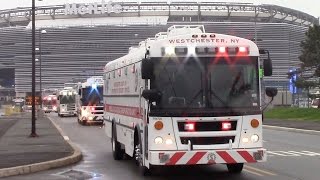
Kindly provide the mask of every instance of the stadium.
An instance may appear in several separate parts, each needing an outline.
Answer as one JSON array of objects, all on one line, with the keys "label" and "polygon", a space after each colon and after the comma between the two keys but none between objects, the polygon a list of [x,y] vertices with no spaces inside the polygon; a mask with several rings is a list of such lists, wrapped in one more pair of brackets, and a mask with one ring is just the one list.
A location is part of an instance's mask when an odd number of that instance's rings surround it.
[{"label": "stadium", "polygon": [[[40,91],[40,82],[43,89],[54,88],[61,88],[65,82],[77,82],[93,75],[101,75],[104,65],[108,62],[126,54],[129,47],[137,45],[141,41],[149,37],[153,37],[156,33],[167,30],[171,25],[182,24],[201,24],[205,26],[207,32],[219,33],[233,35],[253,40],[262,48],[269,50],[273,61],[274,70],[273,77],[265,78],[265,85],[278,87],[287,88],[289,81],[286,74],[290,68],[299,66],[300,42],[304,39],[304,35],[310,25],[318,24],[320,20],[306,13],[284,7],[273,5],[255,5],[248,3],[232,3],[170,2],[159,2],[155,1],[141,2],[102,2],[87,4],[71,4],[37,7],[36,12],[37,40],[36,81],[37,90]],[[15,88],[16,93],[31,92],[31,8],[17,8],[0,11],[0,67],[1,71],[0,78],[10,78],[2,86]]]}]

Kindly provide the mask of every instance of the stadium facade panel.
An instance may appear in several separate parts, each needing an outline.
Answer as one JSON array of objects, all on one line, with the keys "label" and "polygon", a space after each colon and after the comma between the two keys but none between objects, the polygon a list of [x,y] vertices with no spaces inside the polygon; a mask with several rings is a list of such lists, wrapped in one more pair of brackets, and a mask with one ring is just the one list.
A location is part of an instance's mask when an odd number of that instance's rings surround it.
[{"label": "stadium facade panel", "polygon": [[[54,18],[58,18],[71,21],[78,19],[88,20],[85,16],[92,18],[99,15],[87,15],[79,16],[63,14],[64,7],[60,6],[52,7],[42,7],[38,9],[37,24],[45,21],[56,25],[51,27],[37,27],[37,47],[41,49],[42,88],[61,88],[65,82],[78,81],[92,75],[101,74],[104,65],[108,62],[126,54],[130,46],[135,46],[141,41],[162,31],[166,31],[169,26],[177,24],[204,24],[207,32],[228,34],[255,40],[260,48],[269,49],[274,67],[274,76],[265,79],[266,85],[278,86],[283,88],[288,86],[287,72],[290,68],[299,66],[300,42],[304,40],[304,35],[310,24],[317,23],[317,19],[305,13],[274,5],[254,6],[250,4],[190,4],[174,3],[170,5],[166,4],[146,3],[140,5],[127,3],[121,3],[124,13],[115,13],[111,16],[126,17],[130,11],[131,15],[139,12],[139,16],[147,16],[152,12],[152,16],[167,16],[166,22],[143,22],[139,24],[109,24],[95,25],[81,24],[70,26],[58,26]],[[0,65],[15,69],[15,84],[16,92],[28,92],[31,88],[31,31],[28,27],[29,22],[28,18],[27,9],[15,9],[0,12],[0,24],[4,27],[0,28]],[[40,77],[40,59],[37,63],[36,85],[39,89]],[[39,34],[44,28],[47,34]],[[11,12],[10,19],[4,14]],[[40,49],[37,57],[39,60]],[[95,17],[99,18],[109,18],[107,17]]]}]

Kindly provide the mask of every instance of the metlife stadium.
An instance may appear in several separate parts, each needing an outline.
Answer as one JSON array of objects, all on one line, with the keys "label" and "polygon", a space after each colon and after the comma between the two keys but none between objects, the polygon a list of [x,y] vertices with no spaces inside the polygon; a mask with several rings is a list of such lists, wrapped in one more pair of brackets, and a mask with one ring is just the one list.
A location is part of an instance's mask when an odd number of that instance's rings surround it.
[{"label": "metlife stadium", "polygon": [[[65,82],[76,82],[93,75],[101,75],[104,65],[108,62],[126,54],[130,46],[135,46],[141,41],[162,31],[166,31],[169,26],[179,24],[204,24],[207,32],[228,34],[242,37],[256,41],[259,47],[270,51],[274,67],[274,75],[270,78],[265,78],[265,85],[287,88],[289,81],[286,74],[290,69],[299,65],[300,43],[304,38],[304,34],[310,25],[319,23],[318,19],[306,13],[287,8],[274,5],[255,5],[248,3],[241,3],[173,2],[159,2],[155,1],[139,2],[116,2],[102,1],[97,3],[85,4],[70,4],[38,7],[36,12],[37,40],[37,91],[40,86],[40,71],[41,73],[42,89],[63,87]],[[8,86],[14,85],[17,93],[29,92],[31,88],[31,8],[18,8],[0,11],[0,68],[7,70],[2,72],[11,72],[11,83],[7,82]]]}]

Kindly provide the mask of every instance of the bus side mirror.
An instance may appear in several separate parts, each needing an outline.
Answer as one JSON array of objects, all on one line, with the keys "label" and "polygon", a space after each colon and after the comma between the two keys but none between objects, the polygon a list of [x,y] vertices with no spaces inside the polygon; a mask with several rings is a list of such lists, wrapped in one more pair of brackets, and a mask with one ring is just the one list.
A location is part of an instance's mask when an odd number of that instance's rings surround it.
[{"label": "bus side mirror", "polygon": [[150,101],[151,102],[159,102],[161,100],[161,96],[162,96],[160,91],[152,89],[153,90],[143,90],[142,95],[142,97],[146,98],[145,99]]},{"label": "bus side mirror", "polygon": [[267,87],[266,90],[266,95],[269,97],[273,98],[277,95],[278,91],[277,88]]},{"label": "bus side mirror", "polygon": [[142,61],[141,69],[142,79],[152,79],[153,77],[153,62],[150,60],[145,60],[147,59],[143,60]]},{"label": "bus side mirror", "polygon": [[272,76],[272,70],[273,72],[272,68],[273,70],[272,66],[272,62],[270,58],[266,59],[264,59],[263,64],[264,72],[264,76]]}]

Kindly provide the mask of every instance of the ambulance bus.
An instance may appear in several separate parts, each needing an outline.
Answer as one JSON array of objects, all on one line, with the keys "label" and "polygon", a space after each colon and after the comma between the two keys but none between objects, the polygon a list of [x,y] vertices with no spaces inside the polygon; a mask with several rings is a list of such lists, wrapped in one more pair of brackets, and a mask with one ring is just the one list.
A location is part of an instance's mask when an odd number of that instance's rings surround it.
[{"label": "ambulance bus", "polygon": [[[154,38],[150,38],[140,43],[138,47],[132,47],[128,54],[106,64],[104,71],[104,97],[105,111],[104,115],[106,135],[111,138],[112,153],[115,160],[119,160],[127,156],[133,157],[143,175],[149,175],[157,166],[226,164],[229,173],[241,173],[244,163],[254,163],[267,161],[266,149],[263,147],[261,93],[261,88],[259,75],[260,61],[260,53],[270,53],[264,50],[259,50],[256,44],[249,40],[229,35],[205,32],[204,26],[196,25],[183,26],[176,25],[169,28],[166,33],[158,33]],[[272,67],[270,57],[263,62],[265,76],[272,75]],[[277,90],[273,88],[266,88],[266,94],[271,97],[276,96]]]}]

